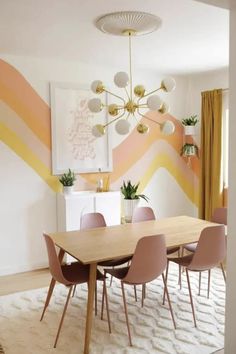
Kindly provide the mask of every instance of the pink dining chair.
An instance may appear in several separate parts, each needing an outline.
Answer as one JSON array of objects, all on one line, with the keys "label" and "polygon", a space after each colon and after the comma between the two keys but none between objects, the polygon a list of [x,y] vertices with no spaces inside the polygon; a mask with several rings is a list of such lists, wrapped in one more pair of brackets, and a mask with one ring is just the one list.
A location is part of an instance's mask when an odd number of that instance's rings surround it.
[{"label": "pink dining chair", "polygon": [[[44,234],[47,250],[49,262],[49,268],[52,278],[49,288],[43,311],[41,317],[40,321],[42,321],[46,310],[49,304],[56,282],[58,282],[65,285],[69,290],[59,326],[54,344],[54,348],[56,348],[64,318],[67,309],[73,286],[79,284],[88,283],[89,279],[89,265],[84,265],[78,262],[76,262],[69,264],[61,265],[57,255],[55,246],[53,241],[48,235]],[[97,271],[97,280],[105,282],[105,277],[101,272]],[[106,306],[108,306],[107,299],[107,295],[105,291]],[[108,307],[107,309],[107,316],[109,316]],[[109,331],[110,333],[110,326]],[[110,325],[110,323],[107,324]]]},{"label": "pink dining chair", "polygon": [[[156,219],[153,209],[150,207],[139,207],[135,208],[132,218],[132,221],[133,223],[145,221],[154,220]],[[180,252],[180,248],[181,247],[168,247],[167,250],[167,255],[177,252],[177,251]],[[178,254],[180,257],[180,253]]]},{"label": "pink dining chair", "polygon": [[[154,220],[156,219],[153,209],[150,207],[138,207],[136,208],[135,209],[132,218],[132,222],[140,222]],[[167,255],[174,254],[172,253],[178,252],[178,257],[180,257],[180,247],[168,247],[167,250]],[[181,287],[181,267],[179,267],[179,283]],[[146,285],[144,285],[144,296],[146,296]],[[167,266],[168,267],[168,263]],[[167,269],[168,272],[168,268]]]},{"label": "pink dining chair", "polygon": [[[96,212],[92,212],[92,213],[83,214],[81,217],[80,222],[80,230],[89,229],[100,227],[107,227],[106,222],[104,216],[100,213]],[[124,257],[115,259],[107,260],[108,261],[99,262],[98,265],[104,267],[113,267],[122,265],[125,263],[129,262],[132,258],[132,256],[127,256],[129,257]],[[112,284],[112,278],[111,276],[110,285]],[[135,291],[135,296],[137,300],[137,295]]]},{"label": "pink dining chair", "polygon": [[[225,207],[219,207],[221,208],[216,208],[213,213],[211,221],[217,223],[227,226],[227,208]],[[184,249],[190,252],[195,252],[197,245],[197,243],[190,243],[192,244],[188,244],[183,247],[183,251],[184,253]],[[199,296],[201,293],[201,271],[199,274]],[[225,282],[226,281],[226,277],[223,265],[223,263],[220,264],[223,274]],[[209,278],[208,281],[208,293],[207,297],[209,298],[210,290],[210,280]],[[208,274],[208,275],[210,279],[211,274],[211,269]],[[183,253],[182,256],[184,255]]]},{"label": "pink dining chair", "polygon": [[[121,281],[122,294],[127,328],[130,346],[132,346],[131,332],[130,329],[124,285],[143,285],[154,280],[161,275],[163,280],[165,292],[166,292],[170,311],[174,327],[176,330],[176,326],[173,312],[165,279],[164,273],[167,263],[167,259],[165,239],[164,235],[155,235],[153,236],[147,236],[140,239],[137,244],[135,250],[130,266],[113,269],[105,269],[105,275],[108,273]],[[104,299],[106,295],[106,282],[103,283],[104,288],[102,304],[102,319],[103,317]],[[144,301],[144,293],[142,293],[142,306]]]},{"label": "pink dining chair", "polygon": [[[225,227],[222,225],[217,225],[219,226],[206,227],[201,233],[195,252],[186,256],[178,258],[169,258],[168,261],[171,261],[183,267],[185,267],[192,310],[194,323],[195,327],[197,326],[192,296],[189,275],[189,271],[200,272],[205,271],[209,271],[213,268],[221,264],[225,257],[226,253],[225,231]],[[167,282],[168,272],[166,275],[166,284]],[[164,302],[165,300],[165,291],[164,293]],[[208,277],[208,283],[210,278]]]}]

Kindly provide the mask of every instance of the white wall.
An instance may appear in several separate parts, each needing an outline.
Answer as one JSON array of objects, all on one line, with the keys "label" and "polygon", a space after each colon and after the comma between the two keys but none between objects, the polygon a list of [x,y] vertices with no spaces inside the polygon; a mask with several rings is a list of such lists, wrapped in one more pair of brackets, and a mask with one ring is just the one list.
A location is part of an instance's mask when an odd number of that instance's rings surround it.
[{"label": "white wall", "polygon": [[228,226],[228,236],[227,240],[228,244],[227,251],[227,278],[226,301],[226,307],[225,350],[225,354],[231,354],[236,352],[236,338],[235,334],[236,322],[236,261],[235,253],[236,247],[236,223],[235,212],[236,190],[236,138],[236,119],[235,121],[236,113],[236,39],[236,3],[232,1],[230,15],[230,103],[229,126],[230,135],[229,136],[229,203]]}]

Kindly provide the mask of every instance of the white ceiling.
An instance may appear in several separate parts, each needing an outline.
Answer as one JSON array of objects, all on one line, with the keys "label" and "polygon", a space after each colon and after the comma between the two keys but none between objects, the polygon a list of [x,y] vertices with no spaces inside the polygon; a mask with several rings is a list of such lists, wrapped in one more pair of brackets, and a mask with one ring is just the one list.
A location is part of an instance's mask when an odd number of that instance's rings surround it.
[{"label": "white ceiling", "polygon": [[228,65],[229,19],[229,14],[227,10],[204,4],[197,1],[185,0],[119,0],[0,0],[0,53],[17,55],[56,58],[66,60],[76,60],[93,64],[110,65],[123,69],[127,67],[128,53],[128,45],[127,38],[113,36],[101,33],[94,25],[95,18],[110,12],[126,10],[133,10],[149,12],[157,15],[162,18],[163,24],[160,30],[151,34],[133,39],[133,60],[136,68],[154,70],[163,73],[179,74],[217,69]]}]

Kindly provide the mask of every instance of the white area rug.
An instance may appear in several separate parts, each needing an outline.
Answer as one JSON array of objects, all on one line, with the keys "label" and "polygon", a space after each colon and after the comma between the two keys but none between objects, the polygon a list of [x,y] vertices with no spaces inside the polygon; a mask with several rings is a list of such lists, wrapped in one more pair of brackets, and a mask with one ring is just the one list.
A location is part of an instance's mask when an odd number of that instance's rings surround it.
[{"label": "white area rug", "polygon": [[[177,324],[177,330],[174,330],[167,304],[162,306],[162,296],[163,290],[161,278],[147,285],[147,295],[144,308],[141,308],[141,288],[138,293],[139,301],[135,302],[132,287],[126,286],[127,292],[128,308],[134,347],[129,347],[120,287],[118,281],[114,281],[112,287],[108,289],[112,326],[112,334],[108,333],[107,321],[96,317],[93,323],[90,353],[95,354],[149,354],[153,353],[180,354],[210,354],[223,347],[224,331],[224,320],[225,286],[221,272],[218,268],[212,272],[210,299],[206,299],[207,273],[202,275],[202,295],[197,297],[198,279],[198,274],[190,273],[198,327],[194,329],[185,275],[183,273],[183,288],[179,291],[178,284],[178,268],[171,264],[170,269],[168,285]],[[83,352],[87,289],[86,285],[78,287],[76,296],[71,299],[59,340],[57,348],[53,349],[54,340],[67,293],[67,289],[59,284],[55,289],[52,299],[43,321],[39,321],[47,292],[47,288],[23,292],[0,297],[0,340],[6,354],[35,354],[50,353],[79,354]],[[98,289],[99,311],[100,311],[102,287],[100,283]]]}]

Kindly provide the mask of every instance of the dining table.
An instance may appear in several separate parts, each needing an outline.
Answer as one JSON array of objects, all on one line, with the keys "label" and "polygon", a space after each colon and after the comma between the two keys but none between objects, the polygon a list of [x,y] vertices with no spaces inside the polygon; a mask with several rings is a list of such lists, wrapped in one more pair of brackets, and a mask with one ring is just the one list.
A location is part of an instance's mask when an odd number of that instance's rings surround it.
[{"label": "dining table", "polygon": [[93,305],[95,289],[97,264],[100,262],[112,259],[129,256],[133,255],[137,244],[138,240],[144,237],[152,235],[165,234],[166,247],[181,246],[198,241],[202,230],[207,227],[215,226],[215,223],[188,216],[176,216],[136,223],[129,223],[112,226],[103,227],[86,230],[67,231],[63,232],[47,233],[51,238],[61,251],[59,257],[61,261],[65,252],[84,264],[90,266],[87,306],[84,346],[84,354],[88,354],[89,350],[92,327],[93,315]]}]

